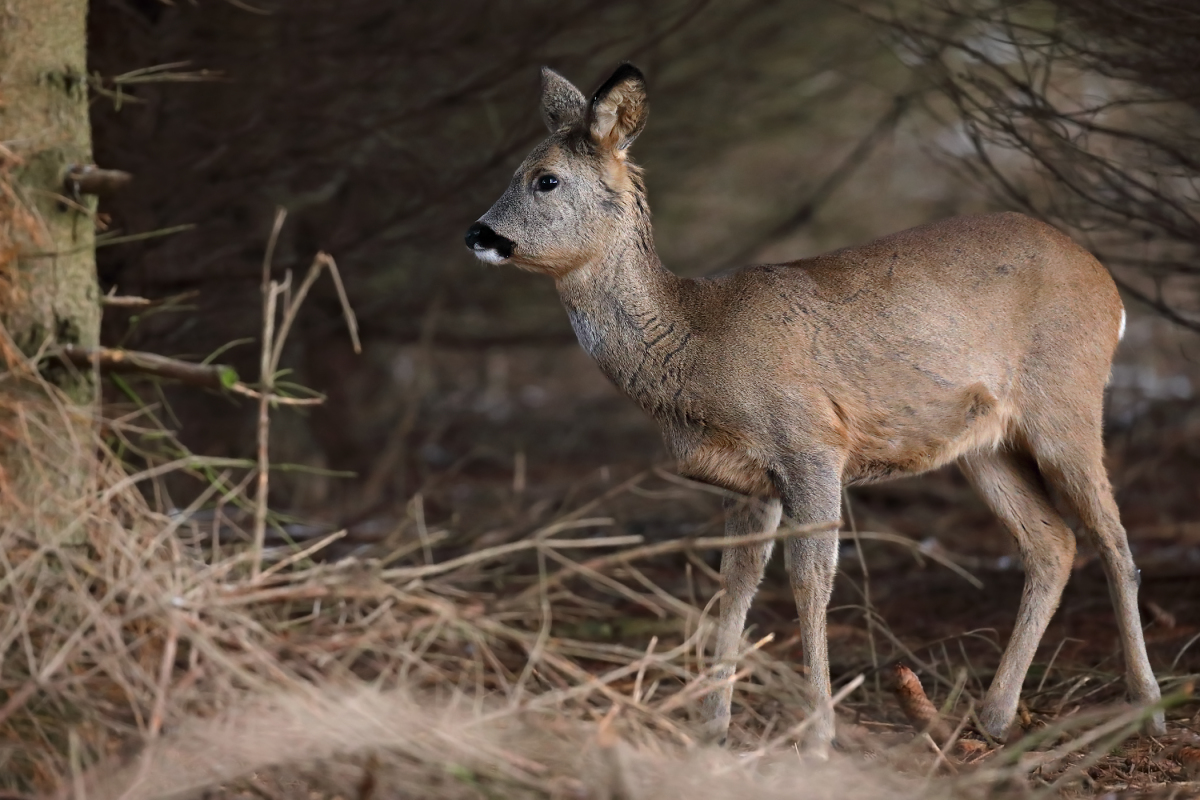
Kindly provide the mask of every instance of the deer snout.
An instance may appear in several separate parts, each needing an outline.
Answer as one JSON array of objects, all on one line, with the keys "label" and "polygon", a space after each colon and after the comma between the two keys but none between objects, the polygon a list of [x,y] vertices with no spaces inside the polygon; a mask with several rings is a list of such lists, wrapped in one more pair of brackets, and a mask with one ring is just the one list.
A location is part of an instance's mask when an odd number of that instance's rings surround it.
[{"label": "deer snout", "polygon": [[465,238],[465,245],[473,251],[478,258],[490,263],[499,263],[511,257],[514,249],[514,242],[498,234],[487,225],[481,222],[477,222],[468,229]]}]

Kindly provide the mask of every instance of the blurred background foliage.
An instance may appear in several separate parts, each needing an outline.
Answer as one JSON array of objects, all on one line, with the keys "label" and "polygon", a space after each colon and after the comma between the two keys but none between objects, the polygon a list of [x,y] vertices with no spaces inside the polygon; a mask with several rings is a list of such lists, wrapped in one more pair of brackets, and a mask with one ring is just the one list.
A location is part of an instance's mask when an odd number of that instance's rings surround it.
[{"label": "blurred background foliage", "polygon": [[[1052,165],[1064,142],[1081,142],[1050,111],[1078,112],[1103,89],[1100,113],[1145,124],[1151,106],[1157,123],[1182,131],[1194,108],[1129,70],[1103,69],[1083,56],[1134,27],[1102,28],[1081,3],[921,2],[859,7],[815,0],[604,2],[470,1],[436,4],[389,0],[234,0],[168,4],[155,0],[94,0],[89,23],[91,68],[104,88],[92,103],[97,164],[133,172],[133,185],[102,208],[114,232],[145,233],[191,224],[190,230],[99,250],[102,289],[153,298],[188,295],[154,314],[106,311],[105,342],[196,359],[236,342],[220,359],[255,375],[261,259],[276,206],[289,211],[275,261],[276,274],[303,269],[318,249],[337,258],[362,326],[365,353],[352,354],[333,287],[318,284],[284,355],[291,377],[329,396],[324,407],[275,416],[275,459],[356,473],[356,480],[292,474],[271,484],[278,505],[342,519],[401,509],[437,475],[456,474],[453,493],[428,513],[457,514],[476,493],[513,476],[552,493],[589,472],[640,468],[663,458],[654,427],[608,385],[577,347],[549,280],[482,265],[461,246],[462,233],[498,196],[527,149],[543,135],[538,108],[538,67],[549,64],[590,92],[622,59],[635,62],[648,74],[652,119],[632,154],[647,170],[658,248],[667,266],[689,276],[752,260],[792,260],[955,213],[1021,206],[1081,234],[1110,232],[1121,211],[1094,218]],[[1195,464],[1196,341],[1131,301],[1135,318],[1115,376],[1113,431],[1128,431],[1164,414],[1188,432],[1170,464]],[[190,388],[164,388],[172,422],[192,451],[245,456],[253,447],[254,408]],[[1141,258],[1184,260],[1179,252],[1200,240],[1191,229],[1165,242],[1160,228],[1130,225]],[[1128,285],[1153,301],[1157,278],[1133,263]],[[1108,135],[1105,153],[1117,162],[1129,137]],[[1138,478],[1162,493],[1156,467],[1143,465]],[[1191,296],[1183,285],[1170,287],[1182,316]],[[1178,179],[1180,202],[1194,212],[1187,177]],[[1111,99],[1130,86],[1145,106]],[[1040,151],[1010,134],[1033,129]],[[1183,506],[1141,491],[1153,508]],[[1101,196],[1109,173],[1087,184]],[[928,533],[929,520],[917,520],[910,533]],[[1013,91],[1013,80],[1041,91]]]}]

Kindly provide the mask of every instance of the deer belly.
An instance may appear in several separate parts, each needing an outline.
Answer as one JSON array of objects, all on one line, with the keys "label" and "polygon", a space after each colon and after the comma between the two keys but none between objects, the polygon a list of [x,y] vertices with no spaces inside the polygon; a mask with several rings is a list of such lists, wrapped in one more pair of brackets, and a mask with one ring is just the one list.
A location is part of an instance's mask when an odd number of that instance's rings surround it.
[{"label": "deer belly", "polygon": [[720,434],[709,434],[685,447],[676,450],[678,472],[683,476],[741,494],[758,497],[774,497],[778,496],[767,470],[764,459],[756,458],[748,448],[734,437]]},{"label": "deer belly", "polygon": [[998,399],[982,384],[974,384],[939,402],[918,407],[903,405],[873,419],[845,421],[844,434],[849,450],[844,476],[845,482],[851,484],[872,482],[925,472],[947,464],[968,453],[995,448],[1005,439],[1011,417],[1006,403]]}]

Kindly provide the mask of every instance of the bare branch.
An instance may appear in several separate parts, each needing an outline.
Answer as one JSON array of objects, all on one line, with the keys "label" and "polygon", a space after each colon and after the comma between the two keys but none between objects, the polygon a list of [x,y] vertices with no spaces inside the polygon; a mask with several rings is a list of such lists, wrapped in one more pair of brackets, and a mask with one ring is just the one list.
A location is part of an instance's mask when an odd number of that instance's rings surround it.
[{"label": "bare branch", "polygon": [[82,369],[98,368],[101,373],[142,374],[178,381],[188,385],[230,392],[276,405],[309,406],[324,403],[324,397],[290,397],[257,391],[239,380],[237,372],[231,366],[215,364],[198,364],[147,352],[104,347],[86,348],[75,345],[65,345],[59,353],[63,359]]},{"label": "bare branch", "polygon": [[74,345],[65,345],[60,352],[65,360],[82,369],[98,366],[102,373],[140,373],[179,381],[186,384],[211,389],[229,389],[239,382],[237,372],[230,366],[192,363],[152,353],[105,347],[87,348]]},{"label": "bare branch", "polygon": [[130,173],[121,170],[100,168],[94,165],[75,165],[68,170],[63,180],[63,184],[69,196],[78,198],[82,194],[101,196],[110,196],[129,184],[133,177]]},{"label": "bare branch", "polygon": [[[1167,276],[1195,282],[1200,262],[1200,146],[1200,81],[1196,79],[1194,42],[1200,35],[1200,15],[1187,0],[1150,0],[1132,5],[1121,0],[1051,0],[1059,14],[1048,17],[1032,0],[930,0],[919,15],[896,12],[890,19],[865,11],[897,34],[900,46],[921,62],[920,71],[951,105],[954,122],[972,152],[954,157],[962,168],[1010,205],[1088,238],[1089,246],[1107,262],[1159,280]],[[1168,296],[1150,297],[1123,281],[1122,290],[1173,322],[1197,330],[1195,294],[1176,279]]]},{"label": "bare branch", "polygon": [[797,208],[765,233],[739,249],[723,260],[722,264],[713,271],[739,266],[756,252],[768,245],[794,233],[811,220],[817,211],[865,162],[880,141],[894,130],[910,107],[914,98],[921,92],[910,92],[895,97],[888,109],[868,132]]}]

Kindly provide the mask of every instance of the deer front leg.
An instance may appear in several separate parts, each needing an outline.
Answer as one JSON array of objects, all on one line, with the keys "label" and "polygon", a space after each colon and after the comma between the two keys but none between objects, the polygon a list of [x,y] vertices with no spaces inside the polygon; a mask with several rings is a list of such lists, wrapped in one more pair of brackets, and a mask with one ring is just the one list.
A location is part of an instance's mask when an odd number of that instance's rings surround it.
[{"label": "deer front leg", "polygon": [[[705,697],[702,706],[706,739],[723,744],[726,737],[730,720],[733,686],[732,677],[736,669],[736,658],[742,638],[746,617],[754,595],[762,578],[775,541],[770,540],[761,543],[724,549],[721,565],[721,576],[724,594],[721,598],[715,650],[713,656],[714,678],[723,681],[720,686]],[[775,499],[730,498],[725,501],[726,517],[726,535],[730,537],[773,531],[777,528],[781,515],[781,502]]]},{"label": "deer front leg", "polygon": [[[834,714],[830,704],[831,686],[828,656],[826,615],[837,570],[838,552],[838,535],[835,530],[817,534],[801,535],[787,541],[785,552],[787,569],[798,613],[804,664],[812,690],[814,719],[805,744],[820,755],[834,738]],[[810,457],[798,459],[776,478],[776,484],[784,500],[784,512],[798,524],[804,525],[840,519],[841,487],[840,469],[836,460]]]}]

